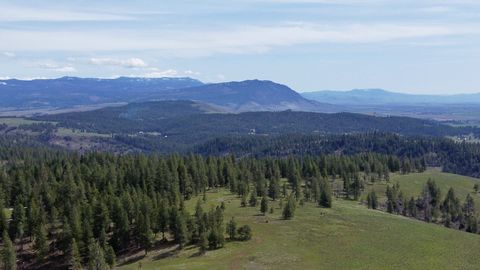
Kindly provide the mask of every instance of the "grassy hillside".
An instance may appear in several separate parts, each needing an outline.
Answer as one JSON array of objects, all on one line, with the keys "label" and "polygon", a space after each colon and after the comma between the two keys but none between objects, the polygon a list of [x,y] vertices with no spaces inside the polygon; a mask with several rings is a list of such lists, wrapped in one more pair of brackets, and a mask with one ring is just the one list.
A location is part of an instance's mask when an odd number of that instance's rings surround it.
[{"label": "grassy hillside", "polygon": [[[145,269],[359,269],[371,270],[402,269],[478,269],[480,262],[477,252],[480,248],[480,236],[450,229],[374,210],[370,210],[355,202],[340,200],[334,201],[333,209],[321,209],[310,203],[298,208],[294,219],[290,221],[279,220],[281,212],[277,202],[270,204],[275,206],[275,213],[260,217],[258,208],[240,208],[240,200],[227,192],[209,193],[207,204],[218,205],[223,199],[226,204],[225,220],[229,220],[231,216],[235,216],[238,225],[249,224],[253,229],[253,239],[248,242],[239,242],[227,243],[225,248],[209,252],[202,256],[196,256],[197,248],[187,248],[179,253],[171,247],[149,253],[148,257],[139,259],[131,258],[129,263],[122,264],[124,259],[119,259],[120,269]],[[196,201],[190,200],[188,207],[192,209]]]},{"label": "grassy hillside", "polygon": [[[434,180],[441,190],[441,196],[444,197],[450,187],[453,187],[456,195],[462,202],[469,192],[473,196],[473,187],[475,183],[480,184],[480,179],[463,176],[454,174],[444,173],[437,170],[429,170],[423,173],[416,173],[404,175],[392,175],[390,182],[392,184],[398,182],[400,185],[400,189],[408,198],[411,196],[417,197],[421,192],[425,184],[430,178]],[[382,182],[367,186],[367,190],[374,189],[378,197],[385,200],[386,183]],[[476,203],[480,206],[480,194],[475,194],[474,198]]]}]

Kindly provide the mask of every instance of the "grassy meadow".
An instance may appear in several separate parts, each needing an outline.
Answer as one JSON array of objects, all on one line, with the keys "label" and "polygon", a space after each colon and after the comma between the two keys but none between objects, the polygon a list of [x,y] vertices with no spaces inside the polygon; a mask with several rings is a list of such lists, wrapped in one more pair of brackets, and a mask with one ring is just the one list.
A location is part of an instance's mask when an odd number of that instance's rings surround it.
[{"label": "grassy meadow", "polygon": [[[270,206],[274,206],[274,214],[260,215],[259,208],[240,207],[240,199],[227,191],[207,192],[207,201],[204,205],[204,210],[225,200],[225,223],[234,215],[238,226],[248,224],[253,228],[253,239],[247,242],[227,242],[224,248],[208,252],[204,255],[197,255],[198,248],[190,246],[181,251],[176,250],[176,246],[168,246],[151,252],[145,257],[139,253],[137,258],[118,258],[119,269],[340,269],[344,270],[361,269],[367,270],[410,269],[436,270],[465,269],[477,269],[480,264],[478,253],[480,249],[480,236],[450,229],[440,226],[368,209],[357,202],[340,199],[335,201],[332,209],[322,209],[311,203],[298,207],[294,219],[288,221],[280,219],[281,211],[278,202],[270,202]],[[187,207],[193,212],[196,198],[187,202]],[[424,178],[431,174],[437,175],[437,172],[426,172]],[[463,192],[467,192],[467,187],[472,188],[465,182]],[[397,176],[400,180],[409,181],[403,176]],[[413,174],[410,179],[416,179]]]},{"label": "grassy meadow", "polygon": [[[422,190],[428,179],[434,180],[441,191],[442,198],[446,195],[450,187],[453,187],[456,195],[463,202],[469,192],[473,197],[476,203],[476,204],[480,206],[480,194],[474,194],[473,186],[476,183],[480,184],[480,179],[448,173],[444,173],[438,170],[432,169],[421,173],[415,173],[403,175],[397,174],[391,174],[390,185],[398,182],[400,185],[400,189],[408,199],[412,196],[416,197],[421,194]],[[373,184],[368,184],[365,189],[363,196],[365,198],[368,191],[373,189],[381,200],[385,200],[386,196],[385,194],[387,183],[385,182],[378,182]]]}]

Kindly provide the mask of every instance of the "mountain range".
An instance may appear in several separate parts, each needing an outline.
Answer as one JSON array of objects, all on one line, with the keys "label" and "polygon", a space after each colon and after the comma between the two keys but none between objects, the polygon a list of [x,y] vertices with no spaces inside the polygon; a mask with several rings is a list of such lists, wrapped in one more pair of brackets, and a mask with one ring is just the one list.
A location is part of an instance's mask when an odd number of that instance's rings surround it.
[{"label": "mountain range", "polygon": [[237,82],[206,83],[190,78],[139,78],[123,77],[111,79],[63,77],[56,79],[22,80],[0,80],[0,116],[12,115],[17,116],[26,116],[74,111],[82,111],[136,102],[171,100],[189,100],[205,104],[217,112],[237,113],[253,111],[284,111],[284,110],[332,113],[339,112],[346,112],[387,115],[398,115],[440,120],[455,120],[470,121],[480,115],[480,94],[436,95],[417,95],[392,92],[381,89],[356,89],[348,91],[323,91],[299,93],[285,85],[266,80],[249,80]]},{"label": "mountain range", "polygon": [[306,98],[331,104],[344,105],[427,105],[450,104],[480,104],[480,93],[468,94],[444,95],[425,95],[409,94],[393,92],[381,89],[356,89],[348,91],[335,91],[329,90],[301,93]]},{"label": "mountain range", "polygon": [[35,80],[26,81],[22,80],[6,80],[0,81],[0,110],[9,110],[48,109],[52,110],[77,106],[85,106],[112,103],[125,103],[158,100],[192,100],[210,104],[228,112],[261,111],[275,111],[286,110],[309,111],[328,110],[328,106],[305,98],[298,93],[286,86],[271,81],[251,80],[239,82],[232,82],[209,84],[205,84],[197,80],[189,78],[134,78],[122,77],[115,79],[105,79],[64,77],[57,79]]}]

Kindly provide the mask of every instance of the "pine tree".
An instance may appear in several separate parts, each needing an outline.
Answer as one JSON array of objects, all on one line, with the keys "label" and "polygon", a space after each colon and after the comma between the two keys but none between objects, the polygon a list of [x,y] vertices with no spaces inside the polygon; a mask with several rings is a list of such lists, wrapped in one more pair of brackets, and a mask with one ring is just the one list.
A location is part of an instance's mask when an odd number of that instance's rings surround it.
[{"label": "pine tree", "polygon": [[[0,196],[0,233],[2,233],[8,229],[7,217],[6,216],[4,209],[5,208],[4,203],[2,198]],[[1,196],[1,192],[0,194]]]},{"label": "pine tree", "polygon": [[464,227],[467,232],[476,233],[478,232],[478,225],[475,208],[475,204],[473,198],[468,194],[465,200],[463,207],[463,215],[465,218],[465,223]]},{"label": "pine tree", "polygon": [[246,225],[244,225],[239,228],[237,232],[238,234],[238,239],[241,241],[247,241],[251,239],[252,235],[251,229],[250,226]]},{"label": "pine tree", "polygon": [[408,215],[415,218],[417,217],[417,207],[416,202],[414,198],[415,197],[411,197],[408,203]]},{"label": "pine tree", "polygon": [[139,242],[141,246],[145,251],[145,254],[147,254],[150,247],[152,246],[154,238],[154,235],[150,227],[150,220],[148,215],[143,213],[139,213],[139,218],[137,226],[138,226],[138,232]]},{"label": "pine tree", "polygon": [[105,255],[103,250],[98,241],[91,239],[90,244],[88,247],[89,252],[88,259],[88,269],[91,270],[109,270],[110,268],[105,259]]},{"label": "pine tree", "polygon": [[34,239],[33,248],[35,251],[36,256],[38,261],[43,261],[48,253],[49,249],[48,244],[47,233],[44,225],[40,223],[35,230],[34,235]]},{"label": "pine tree", "polygon": [[230,221],[229,221],[227,225],[226,232],[229,236],[230,241],[235,240],[236,236],[236,232],[237,228],[236,227],[236,223],[233,217],[232,217]]},{"label": "pine tree", "polygon": [[374,190],[373,190],[367,194],[367,200],[368,208],[373,209],[377,209],[378,205],[378,200],[376,194]]},{"label": "pine tree", "polygon": [[16,262],[16,253],[15,248],[9,236],[5,230],[3,233],[3,243],[2,256],[3,266],[5,270],[15,270],[17,269]]},{"label": "pine tree", "polygon": [[283,218],[288,220],[293,218],[296,208],[296,203],[295,198],[291,195],[290,195],[286,204],[283,210],[283,214],[282,212]]},{"label": "pine tree", "polygon": [[247,205],[247,195],[246,193],[242,195],[241,202],[241,207],[246,207]]},{"label": "pine tree", "polygon": [[268,210],[268,198],[265,196],[264,195],[261,201],[261,205],[260,210],[261,211],[263,215],[267,215],[266,214]]},{"label": "pine tree", "polygon": [[115,265],[116,255],[114,250],[111,246],[107,244],[104,250],[105,250],[105,260],[108,265],[113,269]]},{"label": "pine tree", "polygon": [[280,195],[280,183],[279,178],[276,177],[278,176],[272,176],[269,181],[268,195],[275,201]]},{"label": "pine tree", "polygon": [[68,262],[69,262],[69,266],[68,269],[71,270],[79,270],[83,269],[82,266],[81,261],[81,257],[79,249],[75,239],[73,238],[70,245],[69,257]]},{"label": "pine tree", "polygon": [[320,206],[328,208],[331,208],[332,206],[332,198],[330,186],[327,180],[326,179],[322,179],[320,183],[320,197],[318,201]]},{"label": "pine tree", "polygon": [[217,227],[215,227],[211,229],[209,234],[208,239],[210,249],[216,249],[222,247],[223,247],[225,240],[223,235],[223,231],[219,230],[221,229]]},{"label": "pine tree", "polygon": [[12,219],[9,225],[9,231],[10,237],[15,243],[15,239],[19,239],[23,238],[25,226],[25,212],[24,207],[18,199],[13,210],[12,215]]},{"label": "pine tree", "polygon": [[249,200],[249,204],[251,207],[255,207],[257,204],[257,199],[256,192],[255,190],[251,192],[251,195]]},{"label": "pine tree", "polygon": [[205,254],[208,248],[208,240],[206,234],[206,232],[204,232],[200,235],[199,244],[200,252],[201,254]]},{"label": "pine tree", "polygon": [[180,248],[183,248],[185,246],[189,239],[188,238],[188,232],[187,223],[183,214],[182,213],[178,213],[175,220],[175,239],[177,243],[178,243]]}]

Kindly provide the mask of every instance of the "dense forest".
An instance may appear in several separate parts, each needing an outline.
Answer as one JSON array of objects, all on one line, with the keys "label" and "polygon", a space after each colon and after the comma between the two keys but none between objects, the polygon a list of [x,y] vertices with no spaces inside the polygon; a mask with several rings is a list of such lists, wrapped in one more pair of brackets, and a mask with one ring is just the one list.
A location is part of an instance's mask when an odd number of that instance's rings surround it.
[{"label": "dense forest", "polygon": [[405,136],[394,134],[374,132],[374,133],[338,135],[288,135],[272,137],[250,136],[216,138],[193,148],[192,152],[207,155],[217,155],[234,154],[238,156],[249,156],[262,157],[275,156],[280,157],[291,156],[337,154],[348,155],[369,152],[419,159],[424,159],[427,165],[433,167],[442,167],[443,171],[467,176],[480,177],[480,145],[476,143],[458,142],[447,138],[416,136]]},{"label": "dense forest", "polygon": [[170,136],[177,136],[187,143],[205,139],[229,135],[246,135],[254,130],[255,134],[281,135],[286,134],[329,134],[360,133],[376,131],[395,133],[406,135],[440,136],[467,134],[471,133],[480,134],[479,129],[471,127],[453,127],[433,121],[398,116],[383,117],[349,113],[336,113],[332,114],[294,111],[266,112],[249,112],[236,114],[226,113],[220,113],[210,106],[190,101],[157,101],[159,102],[134,103],[123,106],[106,108],[93,111],[40,116],[33,119],[57,122],[59,126],[106,134],[135,134],[139,132],[148,133],[155,132]]},{"label": "dense forest", "polygon": [[[223,247],[227,241],[248,240],[253,233],[248,226],[238,226],[233,219],[224,223],[223,205],[221,201],[216,207],[208,208],[203,203],[208,191],[227,189],[241,198],[241,207],[259,207],[259,212],[268,212],[268,204],[274,201],[285,201],[281,217],[285,219],[293,219],[298,205],[314,203],[322,207],[332,207],[332,196],[358,200],[366,181],[387,181],[391,172],[406,173],[425,170],[425,160],[371,153],[364,153],[353,155],[326,155],[278,158],[237,158],[232,155],[223,156],[177,155],[162,156],[140,154],[118,155],[106,153],[73,153],[62,150],[40,148],[27,140],[14,141],[3,139],[0,143],[2,161],[0,167],[0,209],[11,209],[11,216],[0,210],[0,228],[2,235],[4,265],[15,265],[15,258],[19,258],[21,268],[65,268],[78,269],[83,265],[93,269],[107,269],[115,264],[116,258],[137,250],[148,251],[155,248],[161,243],[182,249],[188,245],[197,246],[200,255],[208,250]],[[192,199],[197,201],[195,209],[189,212],[184,203]]]}]

